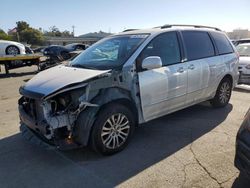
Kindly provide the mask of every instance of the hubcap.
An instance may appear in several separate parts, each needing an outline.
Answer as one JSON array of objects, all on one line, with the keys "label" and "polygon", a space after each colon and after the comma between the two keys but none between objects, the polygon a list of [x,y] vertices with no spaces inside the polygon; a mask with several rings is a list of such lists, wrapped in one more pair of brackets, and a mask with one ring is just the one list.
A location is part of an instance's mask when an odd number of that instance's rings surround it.
[{"label": "hubcap", "polygon": [[16,47],[12,46],[10,46],[7,51],[9,53],[7,54],[13,55],[17,55],[18,53],[18,49]]},{"label": "hubcap", "polygon": [[224,82],[221,86],[220,90],[220,94],[219,97],[222,104],[223,102],[223,104],[228,102],[229,100],[231,90],[230,92],[230,86],[228,82]]},{"label": "hubcap", "polygon": [[118,113],[119,114],[114,114],[110,117],[107,119],[102,128],[101,137],[102,141],[106,148],[113,149],[120,147],[127,139],[129,134],[130,128],[129,120],[128,119],[124,114]]}]

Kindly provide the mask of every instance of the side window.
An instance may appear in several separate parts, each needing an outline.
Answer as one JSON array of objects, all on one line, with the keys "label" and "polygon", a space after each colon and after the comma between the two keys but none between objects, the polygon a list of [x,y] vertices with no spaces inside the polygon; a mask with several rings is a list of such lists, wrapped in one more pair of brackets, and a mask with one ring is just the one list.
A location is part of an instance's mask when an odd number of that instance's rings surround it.
[{"label": "side window", "polygon": [[229,41],[225,35],[221,33],[213,32],[211,32],[211,34],[213,38],[215,41],[215,43],[218,49],[219,55],[230,53],[232,53],[234,51]]},{"label": "side window", "polygon": [[176,32],[169,32],[160,35],[154,38],[146,47],[141,53],[139,57],[140,61],[139,62],[141,65],[142,60],[150,56],[157,56],[161,57],[162,62],[163,66],[165,66],[173,64],[180,62],[181,57],[180,56],[179,44],[178,41]]},{"label": "side window", "polygon": [[182,31],[183,39],[184,39],[184,43],[187,54],[187,60],[194,60],[209,57],[210,57],[216,54],[215,53],[214,47],[210,38],[207,32],[197,31]]},{"label": "side window", "polygon": [[85,46],[83,45],[77,45],[76,48],[76,50],[85,50]]}]

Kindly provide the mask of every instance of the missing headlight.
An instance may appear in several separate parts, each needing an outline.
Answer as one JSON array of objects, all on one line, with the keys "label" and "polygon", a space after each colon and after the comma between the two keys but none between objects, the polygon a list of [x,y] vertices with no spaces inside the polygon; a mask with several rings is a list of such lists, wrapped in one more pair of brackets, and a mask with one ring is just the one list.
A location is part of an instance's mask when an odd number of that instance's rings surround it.
[{"label": "missing headlight", "polygon": [[68,94],[64,95],[61,95],[57,96],[52,99],[51,100],[51,107],[52,113],[58,113],[56,112],[64,111],[68,108],[71,103],[71,96]]},{"label": "missing headlight", "polygon": [[64,107],[65,108],[70,104],[71,98],[69,95],[64,95],[66,96],[62,96],[58,98],[58,103]]}]

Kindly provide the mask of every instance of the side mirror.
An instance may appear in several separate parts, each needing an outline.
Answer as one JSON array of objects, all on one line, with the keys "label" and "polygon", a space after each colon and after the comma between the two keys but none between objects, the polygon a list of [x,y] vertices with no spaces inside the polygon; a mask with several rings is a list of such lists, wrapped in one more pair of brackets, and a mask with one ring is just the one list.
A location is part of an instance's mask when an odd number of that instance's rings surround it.
[{"label": "side mirror", "polygon": [[142,68],[145,69],[149,70],[162,67],[162,62],[160,57],[158,56],[150,56],[146,58],[145,58],[142,63]]}]

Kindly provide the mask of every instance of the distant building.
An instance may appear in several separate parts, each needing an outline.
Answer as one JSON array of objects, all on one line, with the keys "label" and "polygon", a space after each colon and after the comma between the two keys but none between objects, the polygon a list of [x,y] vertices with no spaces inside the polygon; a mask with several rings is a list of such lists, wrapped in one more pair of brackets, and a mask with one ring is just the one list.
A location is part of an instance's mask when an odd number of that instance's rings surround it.
[{"label": "distant building", "polygon": [[250,38],[250,31],[247,29],[236,29],[231,32],[227,32],[227,36],[228,35],[230,39],[237,39],[235,40],[245,38]]},{"label": "distant building", "polygon": [[98,41],[99,40],[101,39],[97,38],[88,38],[72,37],[47,37],[46,35],[45,40],[46,45],[66,45],[72,43],[79,43],[86,44],[90,45]]},{"label": "distant building", "polygon": [[101,39],[110,35],[112,34],[110,33],[106,33],[101,31],[99,32],[89,33],[82,35],[81,35],[77,37],[51,37],[45,36],[45,40],[47,45],[66,45],[72,43],[81,43],[90,45],[96,42]]}]

